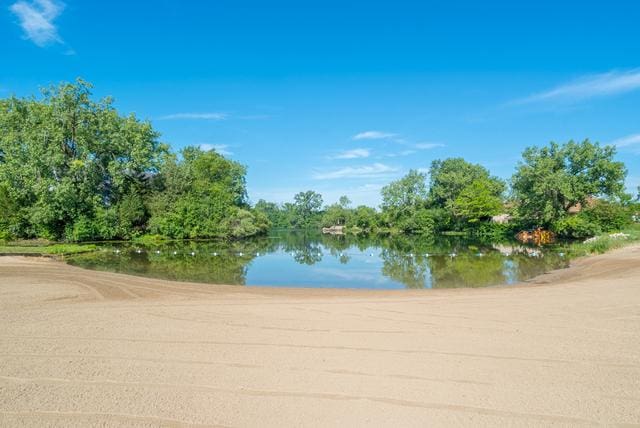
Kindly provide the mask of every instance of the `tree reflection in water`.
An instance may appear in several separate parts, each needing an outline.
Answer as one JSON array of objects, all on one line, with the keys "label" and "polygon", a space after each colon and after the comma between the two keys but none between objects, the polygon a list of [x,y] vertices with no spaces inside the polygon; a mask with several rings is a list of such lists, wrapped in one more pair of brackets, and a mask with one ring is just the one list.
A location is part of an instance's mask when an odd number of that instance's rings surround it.
[{"label": "tree reflection in water", "polygon": [[144,247],[133,244],[104,244],[98,252],[74,256],[69,262],[83,267],[174,280],[224,284],[246,285],[248,272],[253,269],[258,277],[262,269],[269,269],[284,278],[296,271],[301,285],[305,285],[305,279],[323,272],[339,270],[348,279],[350,272],[354,282],[342,282],[340,286],[367,287],[362,278],[378,278],[392,287],[394,283],[411,289],[428,288],[481,287],[518,282],[569,263],[553,249],[542,250],[512,242],[497,243],[473,241],[459,237],[379,236],[331,236],[318,233],[283,231],[264,237],[249,240],[225,242],[219,241],[200,241],[170,242],[152,247]]}]

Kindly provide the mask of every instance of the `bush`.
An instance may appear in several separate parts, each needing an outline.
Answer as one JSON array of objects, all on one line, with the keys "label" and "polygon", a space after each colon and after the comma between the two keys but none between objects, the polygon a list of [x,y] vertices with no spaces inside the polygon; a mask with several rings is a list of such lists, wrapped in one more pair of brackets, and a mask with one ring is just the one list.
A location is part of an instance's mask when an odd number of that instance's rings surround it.
[{"label": "bush", "polygon": [[73,223],[71,227],[67,226],[65,230],[65,238],[67,241],[74,242],[89,241],[94,239],[98,236],[98,232],[96,227],[92,220],[88,218],[83,216]]},{"label": "bush", "polygon": [[232,238],[240,238],[252,236],[265,232],[268,225],[268,223],[263,215],[260,215],[260,219],[257,220],[255,215],[251,212],[247,210],[239,208],[235,208],[232,212],[223,222],[223,228]]},{"label": "bush", "polygon": [[413,232],[421,234],[433,234],[435,230],[435,221],[431,214],[428,210],[422,209],[415,212],[413,216],[414,229]]},{"label": "bush", "polygon": [[490,239],[494,239],[498,240],[506,237],[513,232],[511,225],[507,224],[502,224],[490,222],[482,222],[476,224],[467,231],[473,235],[481,238]]},{"label": "bush", "polygon": [[584,210],[582,214],[593,223],[597,224],[604,231],[611,231],[620,230],[631,224],[631,215],[628,209],[620,204],[604,201],[600,201],[594,205]]},{"label": "bush", "polygon": [[552,229],[558,236],[566,238],[574,238],[579,239],[588,238],[600,234],[602,230],[598,224],[589,220],[586,215],[581,214],[565,217],[557,221],[553,224]]},{"label": "bush", "polygon": [[0,230],[0,242],[5,241],[9,241],[13,239],[13,238],[9,232],[8,231]]}]

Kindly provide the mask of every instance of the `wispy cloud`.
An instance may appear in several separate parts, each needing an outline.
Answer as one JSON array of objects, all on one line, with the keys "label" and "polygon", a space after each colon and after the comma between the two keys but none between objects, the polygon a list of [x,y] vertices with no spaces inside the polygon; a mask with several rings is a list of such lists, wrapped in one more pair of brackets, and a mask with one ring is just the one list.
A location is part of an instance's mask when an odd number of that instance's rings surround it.
[{"label": "wispy cloud", "polygon": [[635,154],[640,154],[640,134],[632,134],[634,135],[629,135],[615,140],[608,143],[617,147],[617,148],[621,148],[626,151],[629,151]]},{"label": "wispy cloud", "polygon": [[445,144],[439,143],[435,143],[427,142],[425,143],[418,143],[414,145],[415,148],[419,150],[429,150],[442,147],[445,147]]},{"label": "wispy cloud", "polygon": [[352,178],[377,178],[387,176],[398,171],[396,168],[380,163],[374,163],[376,164],[354,167],[349,167],[323,172],[315,172],[312,177],[317,180],[326,180]]},{"label": "wispy cloud", "polygon": [[417,143],[413,144],[409,143],[403,143],[411,148],[396,152],[387,154],[386,157],[397,157],[408,156],[414,154],[419,151],[435,149],[435,148],[444,147],[445,145],[441,143]]},{"label": "wispy cloud", "polygon": [[226,156],[231,155],[234,153],[229,150],[229,146],[224,144],[215,144],[203,143],[199,145],[200,149],[204,150],[205,151],[209,151],[213,150],[220,154]]},{"label": "wispy cloud", "polygon": [[204,112],[200,113],[178,113],[162,116],[157,119],[161,120],[214,120],[219,121],[228,119],[228,114],[219,112]]},{"label": "wispy cloud", "polygon": [[390,153],[389,153],[381,157],[391,157],[391,158],[395,157],[399,157],[408,156],[416,153],[416,150],[409,149],[398,152]]},{"label": "wispy cloud", "polygon": [[590,98],[614,95],[629,92],[640,89],[640,69],[634,69],[625,71],[612,71],[607,73],[585,76],[543,92],[537,93],[527,97],[513,101],[509,104],[513,105],[546,102],[574,102]]},{"label": "wispy cloud", "polygon": [[615,146],[618,147],[627,147],[640,144],[640,134],[633,134],[635,135],[631,135],[624,137],[620,138],[611,142],[610,144]]},{"label": "wispy cloud", "polygon": [[351,138],[354,140],[364,140],[385,139],[392,138],[396,137],[396,134],[386,132],[378,131],[366,131],[357,134]]},{"label": "wispy cloud", "polygon": [[21,0],[11,5],[9,10],[16,15],[23,30],[26,38],[30,40],[38,46],[43,47],[55,43],[64,43],[60,37],[54,21],[62,12],[65,8],[65,4],[61,2],[53,0],[41,0],[25,1]]},{"label": "wispy cloud", "polygon": [[358,148],[350,150],[344,151],[334,156],[329,157],[332,159],[349,159],[366,158],[371,155],[370,149],[362,148]]}]

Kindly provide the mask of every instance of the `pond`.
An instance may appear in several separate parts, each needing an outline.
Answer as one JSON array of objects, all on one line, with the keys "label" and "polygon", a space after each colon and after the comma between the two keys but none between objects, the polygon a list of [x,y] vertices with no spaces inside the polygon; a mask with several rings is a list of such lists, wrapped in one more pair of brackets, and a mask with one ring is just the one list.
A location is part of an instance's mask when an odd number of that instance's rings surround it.
[{"label": "pond", "polygon": [[297,232],[278,232],[265,237],[233,242],[205,241],[185,241],[164,243],[156,246],[144,246],[131,243],[101,244],[98,251],[74,256],[68,259],[68,263],[85,268],[165,279],[216,284],[287,287],[385,289],[413,289],[479,287],[514,284],[551,270],[567,266],[569,262],[560,250],[552,247],[540,248],[522,245],[516,241],[493,243],[457,237],[440,236],[428,238],[416,236],[336,236]]}]

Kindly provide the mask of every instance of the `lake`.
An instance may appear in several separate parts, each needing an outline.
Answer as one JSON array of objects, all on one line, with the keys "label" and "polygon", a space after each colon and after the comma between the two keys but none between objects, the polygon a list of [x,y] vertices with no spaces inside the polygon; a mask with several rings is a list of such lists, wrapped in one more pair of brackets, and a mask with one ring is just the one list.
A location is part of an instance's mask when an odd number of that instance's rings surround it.
[{"label": "lake", "polygon": [[101,244],[98,251],[69,257],[68,263],[85,268],[173,280],[218,284],[288,287],[382,289],[414,289],[478,287],[514,284],[551,270],[567,266],[569,262],[559,248],[554,247],[538,248],[514,242],[491,243],[459,237],[440,236],[427,238],[416,236],[373,237],[367,236],[336,236],[298,232],[277,232],[264,237],[234,242],[206,241],[182,241],[146,246],[131,243]]}]

